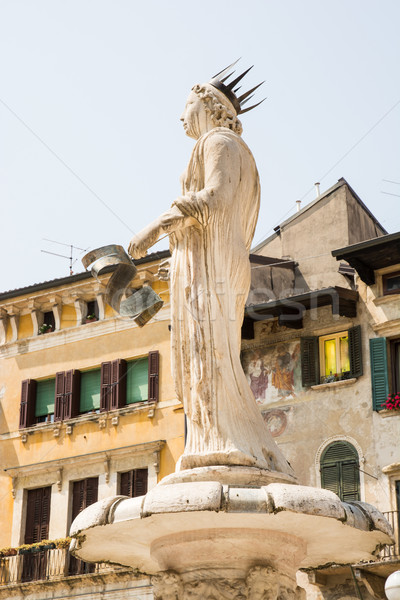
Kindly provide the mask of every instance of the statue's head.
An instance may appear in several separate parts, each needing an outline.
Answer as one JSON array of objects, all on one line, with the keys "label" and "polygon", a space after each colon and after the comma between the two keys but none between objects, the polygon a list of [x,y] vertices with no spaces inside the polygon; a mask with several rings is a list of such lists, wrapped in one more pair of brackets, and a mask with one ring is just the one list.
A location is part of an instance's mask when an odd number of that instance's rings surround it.
[{"label": "statue's head", "polygon": [[190,137],[197,139],[206,132],[217,127],[227,127],[239,135],[243,132],[241,123],[237,117],[235,109],[228,99],[220,92],[209,84],[196,84],[189,95],[184,111],[181,117],[186,134]]},{"label": "statue's head", "polygon": [[244,104],[253,97],[253,92],[262,84],[259,84],[247,92],[238,97],[236,93],[239,88],[234,89],[237,84],[247,73],[251,69],[248,69],[229,83],[227,81],[233,73],[227,74],[236,63],[234,63],[210,79],[209,83],[195,85],[192,89],[181,117],[186,134],[190,137],[197,139],[206,132],[216,127],[226,127],[240,135],[242,131],[242,126],[237,116],[250,110],[262,102],[262,101],[248,108],[243,108]]}]

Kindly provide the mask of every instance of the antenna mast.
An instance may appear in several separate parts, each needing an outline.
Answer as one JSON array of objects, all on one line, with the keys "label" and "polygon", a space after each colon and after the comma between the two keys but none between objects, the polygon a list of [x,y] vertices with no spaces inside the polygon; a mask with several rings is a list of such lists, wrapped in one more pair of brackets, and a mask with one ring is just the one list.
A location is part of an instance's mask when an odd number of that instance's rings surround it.
[{"label": "antenna mast", "polygon": [[41,250],[41,252],[61,257],[69,259],[69,267],[70,275],[73,275],[73,271],[72,268],[77,259],[73,260],[73,251],[76,250],[80,250],[84,252],[88,251],[87,250],[70,244],[61,243],[57,241],[48,239],[46,238],[41,238],[45,241],[60,245],[65,246],[70,248],[70,252],[69,256],[56,253],[44,250]]}]

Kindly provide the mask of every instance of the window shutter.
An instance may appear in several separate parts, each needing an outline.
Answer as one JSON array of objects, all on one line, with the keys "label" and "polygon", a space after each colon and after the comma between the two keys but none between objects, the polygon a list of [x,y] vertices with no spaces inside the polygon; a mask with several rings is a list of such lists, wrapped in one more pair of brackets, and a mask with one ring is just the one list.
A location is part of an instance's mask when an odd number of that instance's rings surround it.
[{"label": "window shutter", "polygon": [[105,362],[101,364],[101,384],[100,407],[100,412],[108,411],[110,406],[111,384],[111,362]]},{"label": "window shutter", "polygon": [[64,405],[64,419],[70,419],[77,416],[79,414],[80,394],[80,370],[70,370],[65,372],[64,385],[65,400]]},{"label": "window shutter", "polygon": [[331,491],[338,495],[340,494],[340,477],[339,466],[336,462],[336,464],[326,465],[321,465],[321,484],[323,488]]},{"label": "window shutter", "polygon": [[55,402],[54,417],[54,421],[62,421],[64,418],[64,404],[65,398],[64,394],[65,384],[65,372],[56,372],[55,395]]},{"label": "window shutter", "polygon": [[338,495],[342,501],[347,501],[360,500],[360,484],[358,454],[356,450],[352,445],[345,441],[337,441],[329,445],[325,450],[321,458],[321,484],[323,488],[328,489]]},{"label": "window shutter", "polygon": [[350,370],[350,377],[360,377],[363,373],[362,348],[361,327],[362,326],[358,325],[348,330],[349,342]]},{"label": "window shutter", "polygon": [[302,381],[303,388],[304,387],[315,385],[319,383],[319,360],[318,337],[301,337],[301,359]]},{"label": "window shutter", "polygon": [[349,501],[360,500],[359,489],[359,476],[358,465],[354,461],[344,462],[341,466],[342,476],[342,490],[341,499],[346,502]]},{"label": "window shutter", "polygon": [[157,402],[159,398],[159,351],[153,351],[149,352],[148,359],[149,363],[148,374],[148,400]]},{"label": "window shutter", "polygon": [[131,471],[120,474],[120,494],[130,497],[135,497],[145,495],[147,492],[148,470],[147,468],[143,469],[135,469]]},{"label": "window shutter", "polygon": [[51,492],[51,487],[43,488],[42,497],[41,512],[40,535],[40,540],[48,539],[49,531],[50,512]]},{"label": "window shutter", "polygon": [[74,520],[84,507],[84,502],[85,498],[84,493],[84,480],[79,481],[75,481],[73,484],[72,513],[72,520]]},{"label": "window shutter", "polygon": [[51,487],[47,487],[45,488],[39,488],[32,490],[28,490],[27,499],[27,510],[25,532],[25,543],[30,544],[35,543],[48,538],[50,515]]},{"label": "window shutter", "polygon": [[73,487],[72,519],[73,520],[80,512],[91,504],[97,501],[98,497],[98,478],[95,477],[73,482]]},{"label": "window shutter", "polygon": [[19,428],[25,428],[33,425],[34,419],[35,406],[36,392],[36,381],[28,379],[23,381],[22,380],[21,391],[20,415]]},{"label": "window shutter", "polygon": [[381,337],[379,338],[370,339],[371,378],[372,388],[373,410],[378,411],[382,409],[382,405],[387,398],[389,392],[387,370],[387,353],[386,338]]},{"label": "window shutter", "polygon": [[111,410],[123,407],[126,403],[126,361],[122,359],[118,359],[111,362],[111,385],[110,404],[109,409]]},{"label": "window shutter", "polygon": [[99,478],[95,477],[93,478],[89,478],[85,480],[86,485],[86,489],[85,508],[89,506],[95,502],[97,502],[98,496],[98,479]]},{"label": "window shutter", "polygon": [[120,494],[125,496],[132,497],[133,481],[133,471],[128,471],[130,472],[121,473],[120,476]]},{"label": "window shutter", "polygon": [[135,469],[135,483],[133,493],[132,495],[135,497],[145,495],[147,492],[148,470],[147,468],[145,469]]}]

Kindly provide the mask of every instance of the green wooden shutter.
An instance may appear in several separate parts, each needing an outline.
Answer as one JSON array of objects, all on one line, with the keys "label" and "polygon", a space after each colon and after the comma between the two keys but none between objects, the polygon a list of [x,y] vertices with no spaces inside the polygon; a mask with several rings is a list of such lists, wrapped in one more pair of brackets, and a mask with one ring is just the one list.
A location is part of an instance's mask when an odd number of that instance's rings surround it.
[{"label": "green wooden shutter", "polygon": [[81,372],[80,381],[80,401],[79,412],[84,413],[100,409],[100,397],[101,377],[101,373],[100,369]]},{"label": "green wooden shutter", "polygon": [[340,478],[339,465],[335,463],[333,464],[321,465],[321,484],[323,488],[331,491],[338,495],[340,494]]},{"label": "green wooden shutter", "polygon": [[382,409],[382,405],[386,400],[389,392],[388,383],[387,354],[387,349],[386,338],[381,337],[370,339],[370,350],[371,372],[373,410],[378,411]]},{"label": "green wooden shutter", "polygon": [[346,461],[341,464],[341,488],[342,486],[341,495],[341,499],[346,502],[356,500],[360,500],[360,486],[359,477],[358,460],[357,463],[353,460],[354,461]]},{"label": "green wooden shutter", "polygon": [[327,447],[322,455],[320,468],[321,476],[321,484],[323,488],[328,489],[338,495],[342,501],[347,501],[360,500],[360,484],[358,454],[354,447],[346,441],[338,441],[332,443]]},{"label": "green wooden shutter", "polygon": [[55,378],[45,380],[37,382],[36,398],[35,413],[35,417],[45,416],[54,413],[55,403]]},{"label": "green wooden shutter", "polygon": [[149,397],[148,392],[148,365],[149,363],[147,357],[127,362],[127,370],[126,379],[127,383],[126,388],[126,403],[129,404],[137,402],[147,401]]},{"label": "green wooden shutter", "polygon": [[348,330],[349,342],[350,370],[350,377],[360,377],[363,373],[362,346],[361,329],[361,325],[356,326]]},{"label": "green wooden shutter", "polygon": [[301,360],[302,382],[303,387],[315,385],[319,383],[319,358],[318,337],[301,337]]}]

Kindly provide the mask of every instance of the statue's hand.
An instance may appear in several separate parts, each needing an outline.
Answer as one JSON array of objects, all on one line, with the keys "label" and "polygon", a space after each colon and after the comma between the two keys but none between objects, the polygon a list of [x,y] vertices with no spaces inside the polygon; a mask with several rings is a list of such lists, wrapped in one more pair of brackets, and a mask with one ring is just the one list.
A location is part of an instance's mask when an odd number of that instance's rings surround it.
[{"label": "statue's hand", "polygon": [[134,259],[138,259],[146,256],[148,247],[147,242],[140,234],[134,236],[130,242],[128,249],[129,255]]}]

